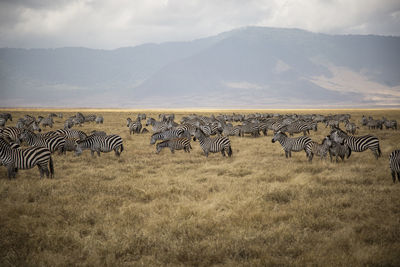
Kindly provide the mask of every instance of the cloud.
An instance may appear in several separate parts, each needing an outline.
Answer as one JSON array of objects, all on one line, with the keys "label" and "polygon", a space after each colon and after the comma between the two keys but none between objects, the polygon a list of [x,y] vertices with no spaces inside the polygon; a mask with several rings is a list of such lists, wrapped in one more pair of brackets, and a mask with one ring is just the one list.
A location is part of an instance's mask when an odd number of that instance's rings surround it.
[{"label": "cloud", "polygon": [[248,25],[282,27],[299,28],[317,32],[336,33],[348,33],[400,35],[400,2],[396,0],[312,0],[308,1],[292,0],[281,1],[249,0],[245,4],[240,0],[215,1],[211,0],[193,0],[189,1],[175,0],[74,0],[70,1],[64,0],[6,0],[0,2],[0,47],[50,47],[79,46],[108,49],[136,45],[148,42],[180,41],[201,38]]}]

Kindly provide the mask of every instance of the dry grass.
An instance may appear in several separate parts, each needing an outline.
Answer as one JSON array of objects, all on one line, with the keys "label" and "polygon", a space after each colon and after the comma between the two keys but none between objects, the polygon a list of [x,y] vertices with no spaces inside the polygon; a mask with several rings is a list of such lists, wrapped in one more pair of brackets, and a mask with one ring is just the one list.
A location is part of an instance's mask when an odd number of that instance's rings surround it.
[{"label": "dry grass", "polygon": [[[400,184],[393,185],[388,166],[388,154],[400,145],[399,131],[360,129],[359,134],[372,133],[380,137],[383,156],[377,162],[371,152],[355,153],[342,165],[316,159],[309,165],[304,153],[293,153],[293,158],[286,160],[279,144],[271,144],[271,136],[256,138],[231,137],[233,158],[222,158],[221,154],[212,154],[206,159],[197,143],[192,143],[193,149],[190,154],[179,151],[172,155],[166,148],[157,156],[154,146],[149,146],[150,134],[130,136],[124,120],[129,116],[135,117],[135,112],[96,111],[104,115],[105,125],[85,124],[81,129],[88,132],[94,129],[122,135],[126,149],[118,160],[112,152],[93,158],[87,150],[81,157],[54,155],[56,178],[40,180],[38,170],[19,171],[17,179],[8,181],[4,166],[0,170],[0,265],[44,266],[99,265],[228,265],[283,265],[356,266],[363,265],[400,266]],[[357,122],[363,113],[379,118],[383,115],[400,120],[400,110],[374,110],[364,111],[350,110]],[[329,131],[320,125],[318,133],[310,133],[313,140],[320,141]],[[24,110],[12,110],[15,120],[28,112]],[[29,114],[46,115],[50,111],[33,109]],[[148,115],[156,117],[159,113],[146,111]],[[57,119],[56,127],[62,127],[61,119]],[[64,111],[65,117],[77,111]],[[178,111],[178,120],[186,112]],[[334,111],[312,111],[326,114]],[[311,111],[297,111],[304,114]]]}]

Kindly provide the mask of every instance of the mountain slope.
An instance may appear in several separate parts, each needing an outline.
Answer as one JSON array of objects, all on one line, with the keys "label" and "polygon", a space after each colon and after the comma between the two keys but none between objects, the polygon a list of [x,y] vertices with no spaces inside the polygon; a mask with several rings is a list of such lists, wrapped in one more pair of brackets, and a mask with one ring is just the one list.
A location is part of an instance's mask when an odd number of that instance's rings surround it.
[{"label": "mountain slope", "polygon": [[2,98],[0,105],[19,105],[127,107],[250,107],[266,108],[270,107],[345,106],[386,106],[400,105],[400,37],[348,35],[330,35],[313,33],[301,30],[254,27],[249,27],[190,42],[165,43],[157,45],[151,44],[108,51],[79,48],[41,49],[28,50],[0,48],[0,73]]}]

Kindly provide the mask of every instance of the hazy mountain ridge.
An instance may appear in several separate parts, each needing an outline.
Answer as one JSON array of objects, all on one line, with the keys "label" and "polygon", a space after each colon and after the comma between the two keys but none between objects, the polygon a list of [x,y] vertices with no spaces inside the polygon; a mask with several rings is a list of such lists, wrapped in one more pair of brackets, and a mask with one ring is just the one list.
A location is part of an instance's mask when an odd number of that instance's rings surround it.
[{"label": "hazy mountain ridge", "polygon": [[[149,44],[112,50],[98,50],[85,48],[27,49],[0,48],[1,106],[69,106],[120,107],[259,107],[290,107],[336,105],[355,106],[400,105],[400,37],[393,37],[353,35],[336,35],[318,34],[300,30],[254,27],[248,27],[189,42],[177,42],[158,44]],[[372,88],[376,88],[385,93],[381,94]]]}]

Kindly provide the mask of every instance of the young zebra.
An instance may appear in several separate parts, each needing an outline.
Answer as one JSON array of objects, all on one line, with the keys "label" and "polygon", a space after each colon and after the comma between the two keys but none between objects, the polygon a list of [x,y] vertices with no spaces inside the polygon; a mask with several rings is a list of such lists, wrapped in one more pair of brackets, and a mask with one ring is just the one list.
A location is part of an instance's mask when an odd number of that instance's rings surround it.
[{"label": "young zebra", "polygon": [[350,136],[345,133],[345,132],[338,128],[332,130],[330,135],[331,139],[338,143],[347,145],[351,151],[358,152],[362,152],[368,149],[370,149],[373,153],[377,160],[381,155],[381,152],[379,144],[379,139],[376,137],[371,135],[359,136]]},{"label": "young zebra", "polygon": [[[347,145],[342,145],[332,140],[330,140],[331,142],[331,144],[329,148],[330,161],[332,162],[332,157],[335,156],[336,160],[336,162],[338,162],[338,158],[339,156],[342,160],[343,163],[345,157],[347,157],[347,158],[351,155],[351,151]],[[329,139],[329,136],[328,137]]]},{"label": "young zebra", "polygon": [[318,144],[317,142],[312,141],[310,145],[310,150],[311,152],[310,159],[311,157],[310,161],[312,161],[313,156],[316,155],[320,157],[321,159],[325,159],[329,151],[329,149],[332,143],[330,139],[327,137],[325,137],[322,142],[322,144]]},{"label": "young zebra", "polygon": [[192,149],[191,145],[190,144],[190,139],[183,137],[182,138],[178,138],[170,140],[166,140],[157,144],[156,147],[156,151],[157,155],[162,149],[167,147],[170,148],[172,154],[176,150],[182,150],[182,149],[186,152],[190,153],[190,149]]},{"label": "young zebra", "polygon": [[47,178],[50,176],[52,179],[54,175],[54,170],[53,163],[50,151],[46,148],[42,147],[34,147],[22,149],[21,148],[13,149],[4,139],[0,138],[0,160],[7,168],[8,178],[10,179],[16,177],[16,173],[18,169],[29,169],[38,166],[41,179],[45,173]]},{"label": "young zebra", "polygon": [[396,180],[396,173],[397,175],[398,180],[400,183],[400,150],[395,150],[390,154],[389,159],[389,164],[391,171],[393,182],[394,184]]},{"label": "young zebra", "polygon": [[292,151],[297,152],[304,150],[310,162],[312,160],[311,151],[311,145],[312,141],[310,137],[304,136],[299,137],[295,138],[288,138],[286,134],[281,132],[282,131],[278,131],[273,137],[271,141],[274,143],[277,141],[280,143],[285,153],[286,158],[291,157],[291,153]]},{"label": "young zebra", "polygon": [[197,129],[194,136],[193,140],[196,141],[196,139],[198,139],[206,157],[208,157],[209,152],[216,153],[221,151],[222,154],[225,158],[225,152],[227,153],[229,157],[231,157],[233,152],[231,146],[230,141],[228,137],[216,137],[212,138],[208,137],[203,133],[201,129]]},{"label": "young zebra", "polygon": [[150,143],[151,145],[156,143],[157,140],[169,140],[181,137],[191,138],[190,133],[181,129],[175,129],[173,130],[169,130],[159,133],[154,133],[151,137]]},{"label": "young zebra", "polygon": [[97,152],[98,156],[100,156],[100,151],[105,153],[110,152],[114,150],[116,156],[119,157],[123,150],[123,142],[122,138],[118,135],[99,136],[91,135],[84,140],[80,140],[76,141],[76,155],[81,155],[83,150],[90,149],[91,151],[91,155],[94,156],[94,152]]},{"label": "young zebra", "polygon": [[58,150],[60,155],[64,152],[65,138],[60,136],[54,136],[45,137],[39,136],[34,133],[33,132],[28,130],[24,130],[20,135],[20,140],[25,142],[30,146],[38,146],[45,147],[50,150],[51,154],[52,153]]}]

